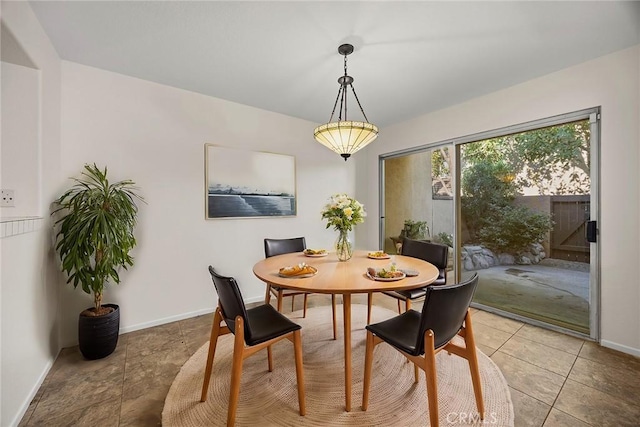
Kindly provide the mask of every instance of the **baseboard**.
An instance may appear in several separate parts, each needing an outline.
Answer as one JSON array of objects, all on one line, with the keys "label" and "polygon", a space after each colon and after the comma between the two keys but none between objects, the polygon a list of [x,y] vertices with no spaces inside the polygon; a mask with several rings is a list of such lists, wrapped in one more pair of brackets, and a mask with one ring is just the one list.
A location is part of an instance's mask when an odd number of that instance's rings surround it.
[{"label": "baseboard", "polygon": [[11,427],[17,427],[27,411],[31,402],[37,393],[39,389],[42,385],[45,379],[53,365],[58,355],[49,361],[45,366],[41,374],[29,393],[22,406],[9,425]]},{"label": "baseboard", "polygon": [[137,324],[120,328],[119,333],[122,334],[165,324],[198,316],[213,313],[215,308],[208,308],[171,316]]},{"label": "baseboard", "polygon": [[263,296],[258,296],[246,299],[245,298],[245,303],[248,304],[260,302],[263,302],[265,297]]},{"label": "baseboard", "polygon": [[613,342],[605,340],[601,340],[600,344],[605,347],[625,353],[638,357],[640,357],[640,349],[635,348],[627,346]]},{"label": "baseboard", "polygon": [[[119,333],[123,334],[165,324],[198,316],[213,313],[216,307],[208,308],[185,313],[154,320],[120,328]],[[265,297],[259,296],[246,299],[244,302],[248,304],[263,301]]]}]

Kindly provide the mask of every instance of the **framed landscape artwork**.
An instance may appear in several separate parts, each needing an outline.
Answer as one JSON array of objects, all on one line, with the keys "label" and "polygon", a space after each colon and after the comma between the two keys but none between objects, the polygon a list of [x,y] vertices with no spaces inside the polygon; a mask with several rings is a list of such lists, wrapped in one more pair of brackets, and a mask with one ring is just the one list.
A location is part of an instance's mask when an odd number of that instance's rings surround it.
[{"label": "framed landscape artwork", "polygon": [[206,219],[295,216],[297,207],[296,201],[295,156],[231,148],[205,143],[205,186],[206,190],[205,211]]}]

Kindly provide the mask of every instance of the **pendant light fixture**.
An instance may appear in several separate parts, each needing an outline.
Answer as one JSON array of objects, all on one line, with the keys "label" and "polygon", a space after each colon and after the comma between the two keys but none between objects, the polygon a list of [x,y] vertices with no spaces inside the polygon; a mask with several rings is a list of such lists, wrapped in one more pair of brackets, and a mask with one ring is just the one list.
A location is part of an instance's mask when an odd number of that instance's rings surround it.
[{"label": "pendant light fixture", "polygon": [[[347,74],[347,56],[355,50],[352,44],[341,44],[338,49],[338,53],[344,56],[344,75],[337,80],[340,85],[337,97],[328,123],[316,127],[314,131],[314,138],[320,143],[343,157],[345,161],[354,153],[363,148],[377,138],[378,134],[378,128],[369,122],[356,94],[352,84],[355,79]],[[365,121],[351,121],[347,119],[347,87],[351,88],[355,99],[361,111]],[[338,103],[340,104],[338,121],[332,122]]]}]

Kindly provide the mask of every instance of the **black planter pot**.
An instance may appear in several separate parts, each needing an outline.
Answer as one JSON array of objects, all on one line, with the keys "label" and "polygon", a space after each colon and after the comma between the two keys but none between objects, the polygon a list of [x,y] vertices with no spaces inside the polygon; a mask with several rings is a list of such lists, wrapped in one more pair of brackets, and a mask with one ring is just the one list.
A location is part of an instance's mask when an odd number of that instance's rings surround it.
[{"label": "black planter pot", "polygon": [[84,357],[91,360],[103,358],[111,354],[115,349],[118,341],[120,317],[119,306],[114,304],[104,304],[103,307],[111,307],[115,310],[103,316],[91,317],[80,315],[78,325],[79,348]]}]

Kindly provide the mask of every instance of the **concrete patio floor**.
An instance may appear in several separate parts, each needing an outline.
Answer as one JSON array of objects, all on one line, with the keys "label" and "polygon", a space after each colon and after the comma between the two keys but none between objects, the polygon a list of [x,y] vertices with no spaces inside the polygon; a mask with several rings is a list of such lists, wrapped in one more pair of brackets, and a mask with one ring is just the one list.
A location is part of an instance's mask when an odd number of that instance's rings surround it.
[{"label": "concrete patio floor", "polygon": [[588,264],[548,260],[544,260],[538,265],[506,265],[477,270],[479,277],[479,284],[474,298],[474,302],[572,330],[589,335],[589,277]]}]

